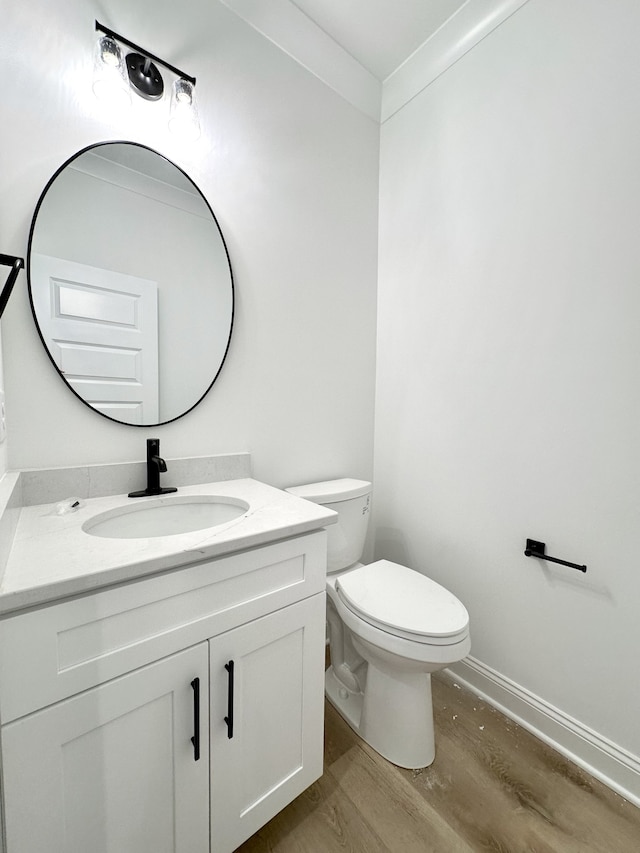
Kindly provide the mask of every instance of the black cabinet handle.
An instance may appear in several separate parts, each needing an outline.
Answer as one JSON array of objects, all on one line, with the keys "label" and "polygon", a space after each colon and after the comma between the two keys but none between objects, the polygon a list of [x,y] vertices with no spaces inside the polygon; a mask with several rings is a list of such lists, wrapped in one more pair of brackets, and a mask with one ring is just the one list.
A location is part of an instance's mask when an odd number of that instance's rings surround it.
[{"label": "black cabinet handle", "polygon": [[190,738],[194,749],[194,761],[198,761],[200,757],[200,679],[196,677],[196,678],[190,682],[194,692],[193,701],[194,699],[194,736]]},{"label": "black cabinet handle", "polygon": [[232,659],[224,666],[228,673],[228,710],[227,714],[224,718],[225,723],[227,724],[228,736],[229,740],[233,737],[234,715],[234,661]]}]

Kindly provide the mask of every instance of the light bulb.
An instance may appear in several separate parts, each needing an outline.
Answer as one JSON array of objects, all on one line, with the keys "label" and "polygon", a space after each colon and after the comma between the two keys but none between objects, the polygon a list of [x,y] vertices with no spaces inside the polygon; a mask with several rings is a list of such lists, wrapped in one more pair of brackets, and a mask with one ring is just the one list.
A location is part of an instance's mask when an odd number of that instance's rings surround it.
[{"label": "light bulb", "polygon": [[94,56],[93,92],[101,101],[118,105],[126,106],[130,102],[131,98],[124,58],[122,50],[114,39],[107,35],[99,37],[97,41]]},{"label": "light bulb", "polygon": [[101,61],[109,66],[118,66],[122,58],[122,53],[116,42],[109,37],[106,36],[101,39],[99,44]]},{"label": "light bulb", "polygon": [[169,127],[173,133],[191,141],[196,140],[200,135],[200,127],[193,83],[180,77],[174,83],[172,87]]}]

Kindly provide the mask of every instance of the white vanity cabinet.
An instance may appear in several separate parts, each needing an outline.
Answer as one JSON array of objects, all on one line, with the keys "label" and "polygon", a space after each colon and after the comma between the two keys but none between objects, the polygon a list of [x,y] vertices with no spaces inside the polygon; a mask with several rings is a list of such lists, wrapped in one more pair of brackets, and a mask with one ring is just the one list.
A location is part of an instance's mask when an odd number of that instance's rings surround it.
[{"label": "white vanity cabinet", "polygon": [[[191,680],[198,678],[206,687],[208,658],[206,642],[23,718],[3,727],[2,742],[8,851],[19,853],[174,853],[205,853],[209,850],[207,690],[200,692],[200,731],[195,734]],[[194,761],[194,747],[189,739],[199,734],[201,759]]]},{"label": "white vanity cabinet", "polygon": [[326,533],[318,531],[5,617],[0,622],[0,708],[6,853],[230,853],[322,774]]},{"label": "white vanity cabinet", "polygon": [[211,693],[211,853],[231,851],[256,831],[322,774],[322,742],[323,721],[325,601],[322,593],[210,640]]}]

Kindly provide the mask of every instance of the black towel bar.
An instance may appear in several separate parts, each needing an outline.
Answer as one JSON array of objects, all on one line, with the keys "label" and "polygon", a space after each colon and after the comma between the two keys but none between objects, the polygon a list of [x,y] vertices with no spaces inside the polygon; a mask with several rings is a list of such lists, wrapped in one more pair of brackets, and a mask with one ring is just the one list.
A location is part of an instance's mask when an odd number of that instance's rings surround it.
[{"label": "black towel bar", "polygon": [[587,566],[577,564],[553,557],[549,556],[545,554],[545,543],[530,539],[527,539],[524,553],[527,557],[532,556],[566,566],[573,568],[584,573],[587,571]]},{"label": "black towel bar", "polygon": [[24,260],[19,257],[4,254],[0,254],[0,265],[11,266],[12,268],[0,293],[0,317],[2,316],[19,272],[24,266]]}]

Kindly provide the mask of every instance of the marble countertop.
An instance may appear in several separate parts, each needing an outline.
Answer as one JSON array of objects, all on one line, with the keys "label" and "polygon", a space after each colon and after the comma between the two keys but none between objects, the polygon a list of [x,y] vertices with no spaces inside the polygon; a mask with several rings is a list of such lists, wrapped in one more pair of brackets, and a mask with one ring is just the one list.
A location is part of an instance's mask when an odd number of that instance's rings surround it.
[{"label": "marble countertop", "polygon": [[[338,516],[330,509],[304,500],[250,478],[211,483],[179,487],[178,496],[200,495],[228,497],[246,501],[249,505],[247,512],[238,518],[209,529],[151,538],[111,539],[94,536],[82,530],[82,524],[96,514],[122,507],[131,508],[133,500],[124,495],[83,499],[76,511],[61,515],[56,513],[56,503],[22,507],[0,587],[0,614],[4,614],[167,570],[320,529],[335,522]],[[162,497],[135,499],[136,505],[141,506],[148,501],[158,502]]]}]

